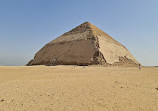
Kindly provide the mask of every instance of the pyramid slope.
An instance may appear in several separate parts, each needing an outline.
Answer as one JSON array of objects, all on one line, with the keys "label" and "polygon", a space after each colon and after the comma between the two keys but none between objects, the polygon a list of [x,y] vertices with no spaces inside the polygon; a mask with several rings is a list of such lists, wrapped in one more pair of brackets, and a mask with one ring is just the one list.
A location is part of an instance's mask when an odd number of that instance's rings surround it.
[{"label": "pyramid slope", "polygon": [[70,31],[65,33],[49,43],[49,44],[60,43],[73,41],[80,40],[90,39],[94,37],[92,35],[92,31],[91,24],[88,22],[86,22],[78,26]]},{"label": "pyramid slope", "polygon": [[101,30],[97,27],[89,22],[84,22],[84,23],[78,26],[70,31],[65,33],[49,43],[50,44],[54,43],[58,43],[72,41],[78,40],[89,39],[96,37],[98,35],[102,35],[106,36],[107,40],[109,40],[109,41],[119,45],[122,45],[106,33]]},{"label": "pyramid slope", "polygon": [[65,33],[59,37],[45,45],[42,49],[37,52],[33,60],[32,60],[26,65],[56,65],[60,64],[77,65],[91,65],[95,64],[108,65],[116,65],[133,66],[137,66],[139,63],[125,47],[110,36],[106,33],[101,30],[94,25],[88,22],[86,22],[69,31]]}]

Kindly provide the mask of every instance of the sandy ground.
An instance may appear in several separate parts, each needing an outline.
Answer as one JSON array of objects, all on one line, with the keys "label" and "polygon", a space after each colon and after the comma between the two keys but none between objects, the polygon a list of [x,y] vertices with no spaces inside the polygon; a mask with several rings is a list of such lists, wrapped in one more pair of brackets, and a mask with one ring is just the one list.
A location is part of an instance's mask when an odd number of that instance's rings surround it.
[{"label": "sandy ground", "polygon": [[155,88],[158,88],[158,68],[148,68],[150,67],[143,68],[140,72],[137,68],[109,67],[85,67],[61,66],[57,66],[53,67],[47,66],[34,66],[30,67],[22,66],[0,66],[0,111],[158,111],[158,90]]}]

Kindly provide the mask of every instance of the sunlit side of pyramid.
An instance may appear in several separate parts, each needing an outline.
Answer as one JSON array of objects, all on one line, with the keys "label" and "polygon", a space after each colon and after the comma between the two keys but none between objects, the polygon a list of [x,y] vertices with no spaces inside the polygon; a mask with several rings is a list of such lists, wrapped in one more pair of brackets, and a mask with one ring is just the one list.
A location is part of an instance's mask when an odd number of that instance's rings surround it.
[{"label": "sunlit side of pyramid", "polygon": [[69,31],[65,33],[54,40],[45,45],[45,46],[36,53],[34,59],[33,59],[27,64],[28,66],[33,65],[95,65],[116,66],[136,66],[140,64],[124,46],[115,40],[107,34],[92,24],[88,22],[86,22]]}]

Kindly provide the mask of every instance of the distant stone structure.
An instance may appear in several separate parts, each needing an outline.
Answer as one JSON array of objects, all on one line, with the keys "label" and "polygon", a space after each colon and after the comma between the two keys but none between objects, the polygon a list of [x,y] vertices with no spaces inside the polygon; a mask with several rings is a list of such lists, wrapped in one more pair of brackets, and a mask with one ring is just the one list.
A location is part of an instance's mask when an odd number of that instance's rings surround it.
[{"label": "distant stone structure", "polygon": [[33,59],[27,64],[28,66],[35,65],[95,65],[116,66],[137,66],[140,64],[124,46],[115,40],[106,33],[101,30],[92,24],[88,22],[86,22],[68,32],[65,33],[59,37],[45,45],[45,46],[36,53],[34,59]]}]

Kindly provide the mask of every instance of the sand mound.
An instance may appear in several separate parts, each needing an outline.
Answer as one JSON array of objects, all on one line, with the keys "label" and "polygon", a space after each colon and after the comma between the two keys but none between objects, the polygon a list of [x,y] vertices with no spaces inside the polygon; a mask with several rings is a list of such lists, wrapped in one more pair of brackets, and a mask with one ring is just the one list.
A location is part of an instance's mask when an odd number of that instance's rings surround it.
[{"label": "sand mound", "polygon": [[33,60],[30,61],[27,65],[78,65],[95,65],[99,64],[108,66],[106,65],[131,66],[137,66],[139,63],[125,47],[121,44],[115,40],[106,33],[101,30],[92,24],[88,22],[85,22],[77,27],[66,33],[65,33],[59,37],[45,45],[42,49],[37,52]]}]

